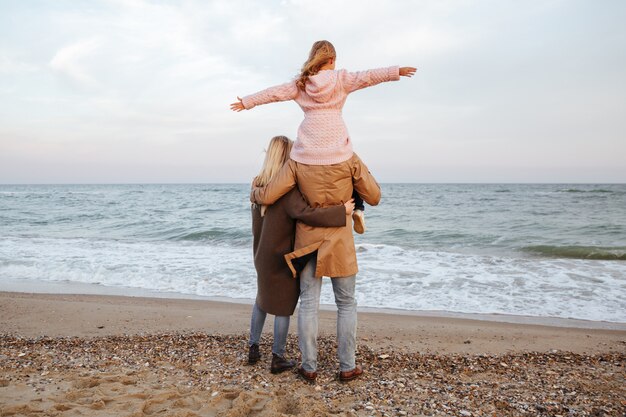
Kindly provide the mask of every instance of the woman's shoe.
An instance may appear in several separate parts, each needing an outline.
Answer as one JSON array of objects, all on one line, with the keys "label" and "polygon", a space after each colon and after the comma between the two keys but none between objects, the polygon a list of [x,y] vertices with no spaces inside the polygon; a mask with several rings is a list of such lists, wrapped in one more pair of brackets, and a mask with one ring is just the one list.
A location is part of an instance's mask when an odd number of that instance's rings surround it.
[{"label": "woman's shoe", "polygon": [[251,365],[255,364],[259,361],[261,357],[259,349],[259,345],[256,344],[252,344],[249,348],[248,359],[248,364]]},{"label": "woman's shoe", "polygon": [[351,381],[357,378],[363,374],[363,370],[361,365],[356,365],[354,369],[349,371],[341,371],[339,374],[339,380],[342,382],[346,382]]},{"label": "woman's shoe", "polygon": [[292,368],[296,365],[296,362],[292,360],[288,360],[281,356],[276,354],[273,354],[271,365],[271,373],[276,374],[280,373]]}]

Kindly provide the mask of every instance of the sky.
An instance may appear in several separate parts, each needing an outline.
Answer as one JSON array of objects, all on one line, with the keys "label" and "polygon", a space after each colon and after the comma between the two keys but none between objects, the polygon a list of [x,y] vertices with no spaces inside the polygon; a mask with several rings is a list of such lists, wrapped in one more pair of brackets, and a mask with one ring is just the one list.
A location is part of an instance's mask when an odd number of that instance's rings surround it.
[{"label": "sky", "polygon": [[261,167],[265,147],[273,135],[285,135],[294,139],[303,113],[295,102],[275,103],[235,114],[228,105],[240,97],[295,78],[314,40],[328,39],[337,47],[337,67],[353,71],[394,65],[418,67],[416,76],[351,93],[343,111],[354,148],[380,182],[588,182],[626,182],[626,0],[431,0],[399,1],[331,0],[225,0],[169,1],[123,0],[80,1],[70,0],[0,0],[0,183],[188,183],[249,182]]}]

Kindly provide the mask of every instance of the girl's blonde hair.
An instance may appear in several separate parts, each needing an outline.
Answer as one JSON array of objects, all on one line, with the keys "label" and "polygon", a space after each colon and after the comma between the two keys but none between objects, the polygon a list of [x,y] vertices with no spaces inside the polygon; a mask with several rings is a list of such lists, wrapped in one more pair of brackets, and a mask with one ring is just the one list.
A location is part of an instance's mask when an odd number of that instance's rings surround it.
[{"label": "girl's blonde hair", "polygon": [[332,43],[326,40],[321,40],[314,43],[310,51],[308,60],[302,65],[301,73],[296,82],[297,87],[301,90],[305,90],[305,85],[310,76],[316,75],[325,64],[331,59],[336,59],[336,52]]},{"label": "girl's blonde hair", "polygon": [[260,187],[267,185],[280,170],[289,157],[293,142],[285,136],[276,136],[271,139],[268,147],[263,165],[259,173],[255,178],[254,182],[255,186]]}]

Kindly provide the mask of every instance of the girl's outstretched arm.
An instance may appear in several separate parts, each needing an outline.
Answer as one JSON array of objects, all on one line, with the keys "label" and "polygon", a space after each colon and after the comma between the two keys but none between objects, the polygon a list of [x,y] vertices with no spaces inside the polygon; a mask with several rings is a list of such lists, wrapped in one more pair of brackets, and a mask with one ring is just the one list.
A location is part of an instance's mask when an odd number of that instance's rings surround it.
[{"label": "girl's outstretched arm", "polygon": [[365,71],[349,72],[345,70],[340,70],[339,75],[345,91],[348,93],[384,82],[399,80],[400,76],[399,67],[397,66],[366,70]]},{"label": "girl's outstretched arm", "polygon": [[413,67],[403,67],[393,66],[391,67],[354,72],[349,72],[344,70],[340,71],[340,75],[345,91],[349,93],[364,88],[376,85],[383,82],[399,80],[400,76],[411,77],[417,69]]},{"label": "girl's outstretched arm", "polygon": [[239,101],[231,104],[230,106],[233,111],[249,110],[258,105],[266,104],[276,102],[292,100],[296,97],[298,90],[294,80],[290,82],[269,88],[242,98],[237,97]]}]

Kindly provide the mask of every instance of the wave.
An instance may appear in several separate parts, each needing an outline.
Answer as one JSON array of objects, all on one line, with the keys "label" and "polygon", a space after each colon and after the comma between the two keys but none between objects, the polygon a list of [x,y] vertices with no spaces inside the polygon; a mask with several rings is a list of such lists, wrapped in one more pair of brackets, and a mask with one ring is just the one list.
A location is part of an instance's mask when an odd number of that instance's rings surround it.
[{"label": "wave", "polygon": [[570,188],[572,189],[567,189],[559,190],[560,192],[573,193],[620,193],[612,190],[602,189],[598,189],[586,190],[578,189]]},{"label": "wave", "polygon": [[606,247],[584,246],[562,246],[540,245],[528,246],[521,249],[524,251],[550,257],[568,258],[592,260],[626,260],[626,247]]},{"label": "wave", "polygon": [[205,231],[187,232],[174,236],[169,237],[168,240],[185,241],[230,241],[251,240],[251,233],[245,233],[240,231],[218,230],[203,230]]},{"label": "wave", "polygon": [[[378,308],[392,308],[416,311],[441,310],[486,314],[493,313],[572,318],[626,323],[624,276],[625,264],[620,262],[577,262],[551,258],[535,258],[455,253],[432,250],[408,249],[387,244],[362,243],[357,245],[359,252],[359,305]],[[171,240],[145,241],[114,241],[95,239],[53,239],[49,238],[27,239],[3,237],[0,241],[0,289],[7,282],[21,282],[27,288],[38,285],[37,281],[74,282],[121,288],[133,287],[147,290],[206,296],[254,299],[256,295],[255,272],[250,241],[244,246],[205,243],[185,244]],[[177,231],[179,237],[198,238],[210,227]],[[334,304],[333,287],[324,285],[320,297],[323,304]]]}]

